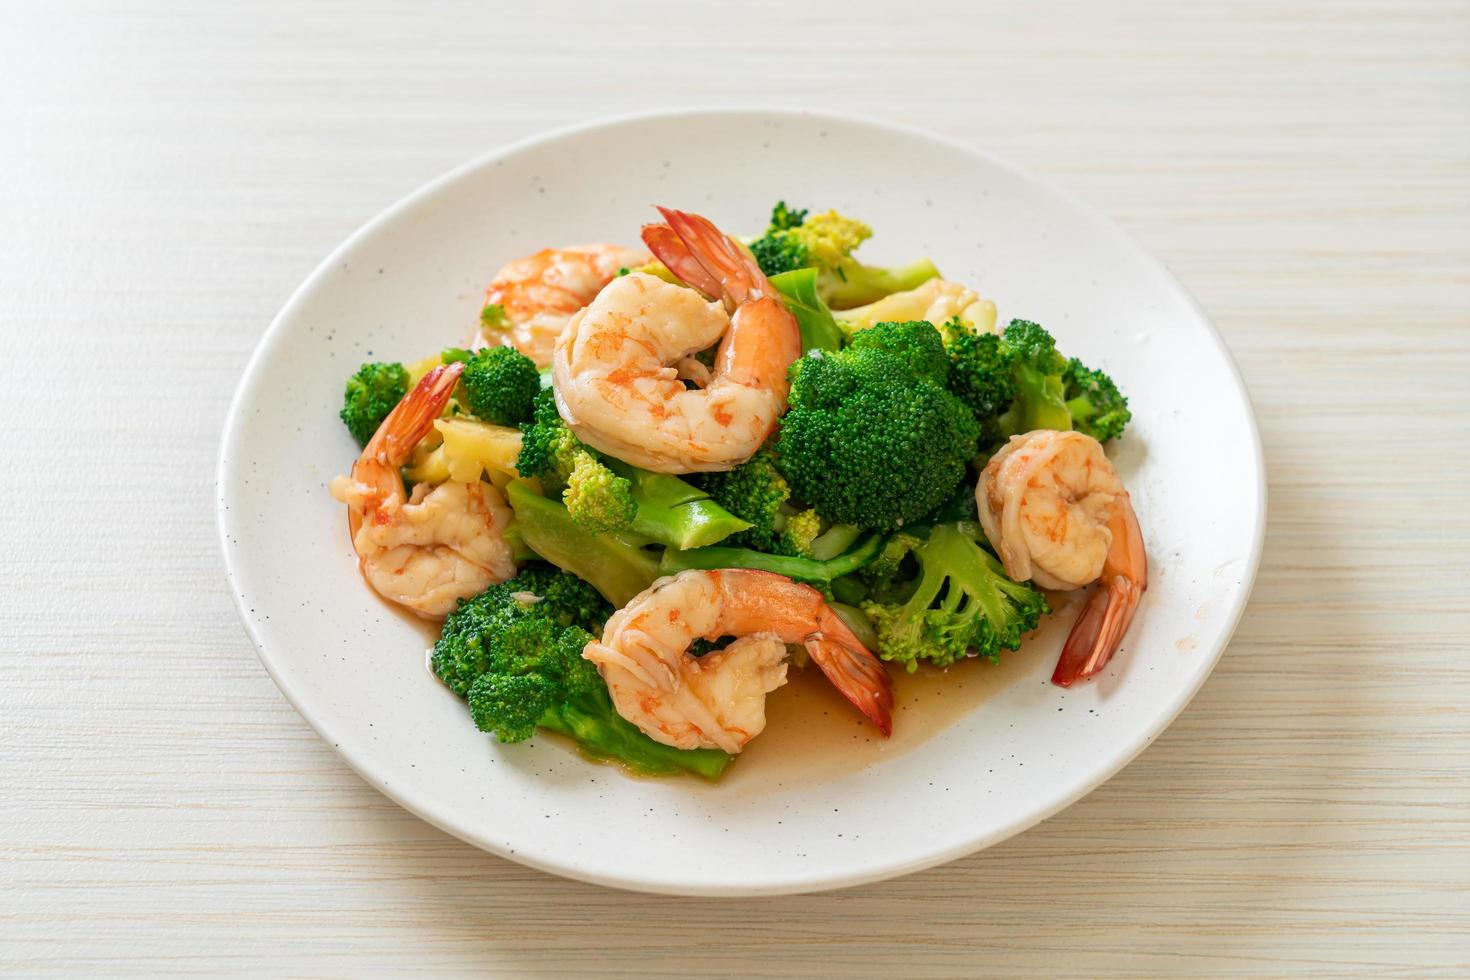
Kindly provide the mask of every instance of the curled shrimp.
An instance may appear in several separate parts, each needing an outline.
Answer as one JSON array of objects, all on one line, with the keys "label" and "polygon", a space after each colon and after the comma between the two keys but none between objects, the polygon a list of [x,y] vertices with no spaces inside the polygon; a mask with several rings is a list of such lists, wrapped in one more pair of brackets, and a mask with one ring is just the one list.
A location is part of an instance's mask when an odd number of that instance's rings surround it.
[{"label": "curled shrimp", "polygon": [[[705,747],[737,753],[765,727],[765,695],[786,682],[786,644],[801,643],[836,688],[886,735],[891,732],[892,692],[886,669],[827,604],[817,590],[775,573],[747,569],[690,570],[657,581],[608,620],[601,640],[588,643],[583,656],[597,665],[620,715],[659,742],[683,749]],[[724,635],[738,638],[723,650],[697,658],[687,655],[688,648],[698,637],[713,641]]]},{"label": "curled shrimp", "polygon": [[512,552],[502,534],[512,514],[494,486],[481,481],[415,485],[412,495],[406,494],[400,471],[417,444],[427,435],[452,394],[463,366],[458,363],[435,368],[389,413],[352,468],[351,476],[338,477],[331,485],[333,495],[348,506],[349,529],[364,578],[379,594],[426,618],[444,618],[458,602],[510,577],[516,572]]},{"label": "curled shrimp", "polygon": [[979,515],[985,533],[1013,580],[1031,580],[1045,588],[1070,590],[1101,580],[1102,588],[1089,599],[1066,642],[1051,680],[1062,687],[1100,672],[1120,645],[1147,585],[1148,569],[1142,534],[1128,493],[1097,440],[1080,433],[1039,430],[1014,437],[988,462],[975,489]]},{"label": "curled shrimp", "polygon": [[650,256],[641,250],[613,244],[595,244],[544,250],[510,262],[499,270],[486,291],[485,307],[498,307],[501,315],[483,320],[476,330],[471,346],[509,344],[533,360],[540,369],[548,366],[556,339],[572,314],[584,307],[623,268],[632,268],[648,263]]},{"label": "curled shrimp", "polygon": [[[771,433],[787,404],[787,369],[800,354],[800,336],[795,320],[750,255],[703,217],[660,208],[668,223],[645,227],[644,240],[661,260],[694,290],[636,273],[614,279],[585,309],[573,315],[556,343],[552,361],[558,410],[581,441],[631,464],[656,472],[679,473],[727,470],[750,458]],[[712,371],[690,370],[691,356],[719,342]],[[688,388],[680,376],[703,380],[703,387]],[[699,293],[722,298],[724,304],[704,301]]]}]

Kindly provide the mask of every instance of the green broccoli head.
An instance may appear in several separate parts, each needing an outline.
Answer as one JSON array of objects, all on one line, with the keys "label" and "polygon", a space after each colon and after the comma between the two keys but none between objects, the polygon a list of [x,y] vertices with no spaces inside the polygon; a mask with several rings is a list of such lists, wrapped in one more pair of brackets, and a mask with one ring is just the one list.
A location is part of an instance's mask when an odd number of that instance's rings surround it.
[{"label": "green broccoli head", "polygon": [[631,481],[618,475],[584,448],[573,455],[572,471],[567,475],[563,501],[574,521],[593,533],[605,533],[626,530],[631,526],[638,512],[638,505],[634,499]]},{"label": "green broccoli head", "polygon": [[732,759],[724,753],[708,750],[681,751],[653,741],[616,713],[600,674],[582,655],[610,608],[591,586],[566,572],[535,566],[463,603],[448,618],[430,661],[435,671],[454,692],[467,700],[474,724],[505,742],[522,742],[541,727],[570,737],[595,756],[616,760],[637,771],[656,775],[685,771],[716,779]]},{"label": "green broccoli head", "polygon": [[967,406],[939,383],[916,372],[910,359],[889,350],[873,347],[856,347],[835,353],[812,351],[792,365],[788,414],[781,420],[776,447],[779,467],[790,483],[793,493],[831,522],[881,530],[897,527],[928,514],[948,498],[965,475],[967,463],[976,454],[979,427]]},{"label": "green broccoli head", "polygon": [[981,447],[993,445],[1002,439],[998,417],[1009,408],[1017,393],[1009,360],[1001,345],[1001,338],[996,334],[976,332],[956,317],[941,328],[944,345],[950,360],[950,389],[971,408],[981,425]]},{"label": "green broccoli head", "polygon": [[927,258],[906,266],[890,268],[867,266],[852,258],[853,251],[872,234],[872,229],[864,223],[831,210],[810,216],[806,210],[789,208],[784,202],[777,202],[765,233],[750,243],[750,250],[768,277],[804,268],[818,269],[817,290],[824,301],[835,308],[846,308],[874,301],[891,293],[914,288],[940,273]]},{"label": "green broccoli head", "polygon": [[490,666],[494,652],[494,639],[502,635],[513,623],[523,620],[545,620],[548,630],[574,626],[586,630],[599,630],[612,608],[591,585],[576,577],[547,566],[531,565],[503,584],[493,585],[472,599],[464,601],[446,620],[431,659],[431,666],[444,683],[463,698],[474,683]]},{"label": "green broccoli head", "polygon": [[853,336],[851,347],[857,349],[871,348],[889,351],[904,359],[916,374],[942,385],[948,384],[950,376],[950,360],[940,333],[932,324],[926,321],[882,322]]},{"label": "green broccoli head", "polygon": [[467,696],[471,716],[480,730],[495,734],[501,742],[518,742],[530,737],[548,714],[555,713],[562,704],[592,695],[602,682],[594,666],[582,657],[582,651],[594,636],[579,627],[558,627],[548,618],[527,615],[511,621],[491,639],[486,671],[470,686]]},{"label": "green broccoli head", "polygon": [[1127,401],[1108,374],[1087,368],[1079,359],[1070,359],[1063,374],[1063,392],[1072,420],[1073,428],[1103,442],[1122,434],[1131,417]]},{"label": "green broccoli head", "polygon": [[409,378],[407,370],[400,362],[370,362],[363,365],[347,380],[340,417],[359,446],[365,446],[386,417],[407,393]]},{"label": "green broccoli head", "polygon": [[808,509],[791,515],[786,518],[775,550],[780,554],[803,558],[813,558],[813,544],[822,532],[823,521],[815,509]]},{"label": "green broccoli head", "polygon": [[547,388],[534,396],[531,421],[521,424],[522,447],[517,459],[517,471],[522,476],[540,477],[552,490],[561,489],[563,501],[572,519],[590,531],[598,533],[626,530],[631,526],[637,512],[631,480],[617,474],[592,451],[580,442],[559,415],[552,390]]},{"label": "green broccoli head", "polygon": [[729,537],[727,544],[764,551],[776,551],[779,542],[782,507],[790,498],[790,485],[777,467],[774,452],[767,445],[744,463],[728,471],[708,474],[703,481],[703,487],[713,500],[734,515],[750,523],[751,528]]},{"label": "green broccoli head", "polygon": [[1057,350],[1052,335],[1037,323],[1014,319],[1005,329],[1001,339],[1001,346],[1011,366],[1012,378],[1016,388],[1016,396],[1011,406],[1000,418],[1001,432],[1007,436],[1039,429],[1067,430],[1071,428],[1071,418],[1063,394],[1062,375],[1067,363]]},{"label": "green broccoli head", "polygon": [[[983,656],[995,661],[1003,650],[1018,648],[1024,634],[1034,629],[1049,610],[1044,594],[1027,584],[1010,581],[998,560],[983,548],[961,523],[933,527],[927,540],[911,551],[919,568],[917,577],[905,590],[908,597],[898,600],[879,595],[862,605],[878,633],[878,655],[913,672],[921,660],[942,668],[966,656]],[[900,592],[890,588],[889,596]]]},{"label": "green broccoli head", "polygon": [[[513,348],[506,346],[492,346],[464,355],[465,366],[460,383],[469,412],[480,418],[498,425],[513,426],[530,421],[533,415],[534,401],[541,387],[540,374],[533,361]],[[447,361],[462,351],[446,351],[443,358]]]}]

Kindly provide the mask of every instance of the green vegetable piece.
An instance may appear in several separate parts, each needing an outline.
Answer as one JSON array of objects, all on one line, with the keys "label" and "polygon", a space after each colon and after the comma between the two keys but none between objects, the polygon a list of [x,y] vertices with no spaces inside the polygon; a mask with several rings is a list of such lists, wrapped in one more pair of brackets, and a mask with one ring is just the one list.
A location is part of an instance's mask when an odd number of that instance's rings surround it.
[{"label": "green vegetable piece", "polygon": [[615,606],[621,607],[651,584],[660,575],[658,562],[635,542],[621,534],[592,532],[575,521],[562,503],[542,497],[526,480],[512,480],[507,487],[506,496],[515,513],[518,532],[525,544],[544,559],[590,583]]},{"label": "green vegetable piece", "polygon": [[514,426],[530,421],[533,415],[534,400],[541,388],[539,371],[531,360],[512,347],[495,346],[482,349],[471,354],[452,349],[441,354],[447,364],[450,355],[465,353],[465,366],[460,382],[469,411],[480,419],[504,426]]},{"label": "green vegetable piece", "polygon": [[861,606],[878,631],[878,655],[913,672],[921,660],[943,668],[966,656],[982,656],[996,661],[1002,650],[1018,648],[1024,634],[1036,628],[1042,615],[1049,611],[1045,596],[1030,585],[1009,580],[998,560],[977,543],[973,526],[951,524],[935,526],[925,541],[913,550],[920,572],[908,589],[908,597],[901,601],[869,600]]},{"label": "green vegetable piece", "polygon": [[846,553],[825,561],[806,558],[777,555],[749,549],[716,546],[682,551],[670,549],[665,552],[660,567],[660,574],[668,575],[690,569],[748,568],[773,572],[799,581],[822,585],[862,568],[882,551],[884,534],[872,534],[865,537]]},{"label": "green vegetable piece", "polygon": [[365,446],[375,433],[385,418],[407,393],[409,377],[407,370],[400,362],[373,362],[364,364],[347,380],[340,417],[360,447]]},{"label": "green vegetable piece", "polygon": [[791,369],[790,408],[780,424],[776,446],[778,465],[790,483],[793,495],[810,504],[828,521],[887,531],[926,516],[951,495],[965,476],[969,461],[976,455],[980,428],[969,408],[943,385],[916,372],[911,358],[876,347],[856,347],[835,353],[814,351],[798,360]]},{"label": "green vegetable piece", "polygon": [[817,292],[817,269],[803,268],[770,276],[770,281],[782,295],[786,306],[796,320],[801,333],[803,353],[816,349],[835,351],[841,347],[843,335],[828,307]]}]

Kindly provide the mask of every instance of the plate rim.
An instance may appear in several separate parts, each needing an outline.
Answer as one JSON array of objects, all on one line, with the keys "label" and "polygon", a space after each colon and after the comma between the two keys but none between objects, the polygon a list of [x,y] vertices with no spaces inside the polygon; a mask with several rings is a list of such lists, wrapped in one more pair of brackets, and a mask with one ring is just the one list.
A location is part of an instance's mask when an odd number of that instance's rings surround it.
[{"label": "plate rim", "polygon": [[[292,292],[261,335],[243,369],[229,405],[218,448],[215,471],[215,524],[225,576],[236,613],[266,672],[290,704],[320,738],[365,782],[418,818],[470,845],[525,866],[577,881],[636,892],[701,897],[735,897],[798,894],[854,887],[932,868],[993,846],[1030,828],[1078,802],[1132,763],[1181,714],[1212,674],[1229,645],[1253,594],[1264,546],[1268,502],[1265,459],[1254,404],[1236,360],[1211,318],[1167,266],[1118,223],[1051,181],[969,143],[919,126],[856,114],[752,104],[653,109],[599,116],[538,132],[478,156],[422,184],[374,215],[333,248]],[[805,122],[830,121],[869,128],[930,142],[974,158],[1043,189],[1101,226],[1148,265],[1196,315],[1227,366],[1246,409],[1247,434],[1255,469],[1255,517],[1238,601],[1205,665],[1128,748],[1053,804],[943,850],[913,860],[875,864],[850,873],[810,873],[774,882],[710,888],[596,872],[541,853],[525,853],[437,817],[431,805],[372,775],[369,754],[344,745],[313,712],[307,710],[268,653],[242,593],[232,556],[226,483],[244,415],[246,394],[266,357],[304,301],[341,263],[341,258],[401,214],[455,182],[525,150],[577,134],[648,121],[696,117],[755,115]]]}]

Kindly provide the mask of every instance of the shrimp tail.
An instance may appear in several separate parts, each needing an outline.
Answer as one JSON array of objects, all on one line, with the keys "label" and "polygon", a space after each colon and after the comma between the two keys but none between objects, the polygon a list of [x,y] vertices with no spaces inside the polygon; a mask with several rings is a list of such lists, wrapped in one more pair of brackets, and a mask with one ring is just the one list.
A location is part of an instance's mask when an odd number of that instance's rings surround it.
[{"label": "shrimp tail", "polygon": [[812,660],[839,692],[876,726],[885,737],[891,735],[894,700],[890,678],[884,666],[834,613],[829,612],[818,618],[822,629],[805,639],[804,644]]},{"label": "shrimp tail", "polygon": [[[353,467],[353,479],[374,486],[380,499],[402,494],[402,482],[397,469],[407,462],[415,446],[425,438],[452,395],[464,365],[457,362],[432,368],[384,419]],[[363,515],[354,508],[349,508],[349,532],[355,540],[361,525]]]},{"label": "shrimp tail", "polygon": [[[763,296],[775,296],[776,292],[754,259],[733,240],[703,216],[659,206],[658,210],[668,223],[647,225],[643,230],[643,240],[652,252],[683,280],[711,297],[722,296],[729,304],[738,305]],[[708,288],[717,282],[718,289]]]},{"label": "shrimp tail", "polygon": [[1075,681],[1091,677],[1103,669],[1122,643],[1147,585],[1147,561],[1140,529],[1129,499],[1125,493],[1110,522],[1113,538],[1103,572],[1103,587],[1090,598],[1069,634],[1052,677],[1052,683],[1067,688]]},{"label": "shrimp tail", "polygon": [[708,272],[669,225],[661,223],[643,225],[642,239],[651,252],[678,278],[708,298],[719,298],[723,292],[720,281]]}]

